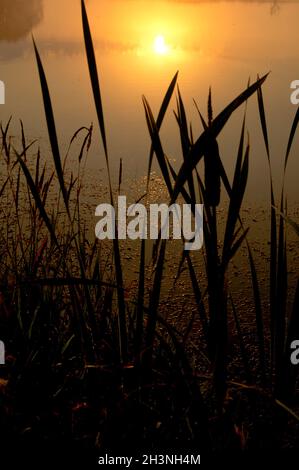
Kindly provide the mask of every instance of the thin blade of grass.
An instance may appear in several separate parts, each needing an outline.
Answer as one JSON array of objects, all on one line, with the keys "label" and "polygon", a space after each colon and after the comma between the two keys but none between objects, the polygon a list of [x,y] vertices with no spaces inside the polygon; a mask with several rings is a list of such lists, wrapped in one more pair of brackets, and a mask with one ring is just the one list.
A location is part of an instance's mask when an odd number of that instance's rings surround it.
[{"label": "thin blade of grass", "polygon": [[298,126],[299,118],[299,108],[298,108],[295,115],[292,125],[290,133],[288,142],[287,147],[284,164],[284,172],[286,171],[288,160],[292,145],[295,134]]},{"label": "thin blade of grass", "polygon": [[[266,149],[268,160],[270,163],[270,156],[269,143],[267,127],[266,120],[263,96],[261,86],[259,86],[257,90],[257,95],[259,111],[260,120],[263,134],[264,141]],[[257,78],[259,79],[259,75]]]},{"label": "thin blade of grass", "polygon": [[82,0],[81,1],[82,20],[86,52],[88,63],[92,87],[98,120],[103,144],[106,160],[107,166],[109,167],[108,151],[107,146],[107,142],[105,128],[104,117],[101,94],[100,90],[99,79],[95,56],[93,44],[85,4],[86,3]]},{"label": "thin blade of grass", "polygon": [[39,75],[43,98],[45,114],[46,116],[48,131],[51,147],[57,175],[64,202],[68,212],[69,208],[67,197],[67,192],[65,186],[60,154],[57,136],[55,123],[52,105],[50,95],[46,78],[44,70],[37,47],[33,37],[33,42],[38,68]]},{"label": "thin blade of grass", "polygon": [[[285,223],[284,219],[281,215],[279,218],[279,227],[277,265],[277,287],[276,300],[275,345],[275,360],[276,382],[276,390],[279,397],[284,386],[282,379],[284,375],[284,352],[285,344],[286,322],[287,285],[287,269],[285,235]],[[281,202],[281,212],[283,212],[284,198],[284,193],[282,189]]]},{"label": "thin blade of grass", "polygon": [[[26,164],[22,158],[22,154],[18,154],[16,150],[15,151],[16,157],[22,169],[26,179],[29,188],[31,192],[42,218],[43,218],[45,224],[49,231],[51,238],[57,246],[59,246],[53,226],[47,214],[43,204],[40,198],[40,196],[29,170]],[[30,147],[28,145],[27,149]]]},{"label": "thin blade of grass", "polygon": [[243,141],[244,137],[243,132],[243,126],[242,128],[240,143],[235,170],[233,184],[230,199],[227,219],[224,240],[222,254],[222,261],[223,269],[225,269],[233,253],[231,249],[233,241],[236,224],[239,219],[240,211],[247,183],[248,175],[249,147],[249,143],[246,149],[243,163],[242,164],[243,156],[242,157],[243,149]]},{"label": "thin blade of grass", "polygon": [[239,340],[240,344],[240,350],[244,366],[245,374],[246,372],[247,381],[250,382],[252,378],[252,374],[250,369],[249,360],[245,345],[242,331],[240,322],[232,296],[230,296],[230,298],[232,309],[233,315],[235,322]]},{"label": "thin blade of grass", "polygon": [[179,171],[176,183],[173,192],[171,203],[175,202],[182,188],[190,175],[208,148],[211,139],[215,140],[235,110],[239,108],[243,103],[247,101],[249,97],[253,95],[266,79],[268,75],[267,74],[258,80],[239,95],[214,119],[210,127],[202,133],[190,151],[190,155],[188,159],[184,161]]},{"label": "thin blade of grass", "polygon": [[[99,126],[104,149],[108,176],[108,181],[111,205],[114,206],[108,152],[107,142],[105,129],[103,108],[98,74],[94,50],[85,4],[84,0],[81,0],[82,19],[85,45],[90,77],[93,93],[94,101],[98,118]],[[127,330],[126,313],[123,284],[123,276],[120,252],[117,232],[118,232],[116,223],[116,236],[113,240],[114,259],[116,280],[118,288],[117,290],[118,306],[119,313],[118,317],[119,327],[120,353],[120,359],[121,363],[126,363],[128,354],[128,345]]]},{"label": "thin blade of grass", "polygon": [[142,345],[143,335],[144,311],[144,304],[145,282],[145,239],[141,239],[141,246],[139,268],[138,293],[137,301],[136,322],[135,352],[139,364],[140,361],[140,357]]},{"label": "thin blade of grass", "polygon": [[[191,146],[191,143],[188,131],[188,127],[186,113],[182,97],[178,86],[178,97],[177,104],[178,112],[177,119],[179,127],[180,133],[182,152],[184,160],[188,158]],[[194,205],[196,203],[196,199],[193,178],[192,173],[188,179],[188,184],[190,196]]]},{"label": "thin blade of grass", "polygon": [[171,197],[172,191],[172,186],[168,169],[165,156],[159,135],[159,131],[155,121],[149,104],[143,95],[143,103],[145,111],[146,119],[151,139],[153,148],[157,158],[164,180]]},{"label": "thin blade of grass", "polygon": [[[295,233],[299,236],[299,225],[293,221],[290,217],[286,216],[283,212],[277,211],[281,217],[283,217],[288,224],[294,229]],[[276,210],[278,210],[275,207],[273,208]]]},{"label": "thin blade of grass", "polygon": [[259,352],[260,365],[262,376],[263,383],[265,383],[266,371],[266,358],[265,347],[264,330],[264,326],[262,306],[260,290],[257,273],[251,249],[247,239],[246,240],[250,266],[251,274],[251,279],[253,290],[254,303],[255,307],[256,327]]},{"label": "thin blade of grass", "polygon": [[204,336],[207,342],[208,338],[208,319],[203,301],[203,297],[199,283],[197,279],[194,267],[189,252],[184,252],[186,257],[189,271],[193,290],[197,306],[198,313],[202,324]]},{"label": "thin blade of grass", "polygon": [[275,209],[273,207],[275,203],[271,163],[267,128],[265,114],[263,96],[261,87],[259,87],[258,94],[258,103],[260,119],[267,156],[269,166],[270,180],[271,215],[270,238],[270,319],[271,341],[271,364],[272,374],[274,365],[276,344],[277,320],[277,265],[278,261],[277,256],[277,230]]},{"label": "thin blade of grass", "polygon": [[[156,126],[158,131],[159,131],[161,127],[167,110],[174,91],[177,81],[178,74],[179,72],[177,71],[172,80],[167,90],[161,105],[156,122]],[[147,179],[147,192],[149,183],[153,157],[154,153],[154,149],[152,145],[151,146],[149,158],[148,172]]]},{"label": "thin blade of grass", "polygon": [[277,398],[275,401],[277,405],[281,407],[283,409],[297,421],[299,422],[299,415],[294,412],[293,410],[279,400]]},{"label": "thin blade of grass", "polygon": [[149,315],[147,328],[146,335],[146,351],[144,355],[144,364],[146,368],[151,368],[154,341],[157,321],[161,289],[164,266],[165,255],[166,245],[166,241],[164,238],[161,243],[157,264],[152,288],[150,296],[149,311]]}]

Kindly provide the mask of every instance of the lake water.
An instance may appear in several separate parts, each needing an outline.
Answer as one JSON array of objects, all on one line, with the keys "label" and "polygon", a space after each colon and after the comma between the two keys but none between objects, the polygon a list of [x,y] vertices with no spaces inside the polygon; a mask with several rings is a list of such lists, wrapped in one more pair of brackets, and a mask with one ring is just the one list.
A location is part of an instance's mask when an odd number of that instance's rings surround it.
[{"label": "lake water", "polygon": [[[274,177],[279,184],[286,145],[296,107],[290,103],[291,82],[299,78],[299,2],[271,1],[200,1],[87,0],[86,4],[93,36],[101,82],[112,173],[116,175],[121,157],[126,178],[139,179],[146,173],[149,143],[141,96],[145,94],[156,114],[169,82],[179,69],[179,84],[195,134],[202,130],[192,99],[196,100],[201,110],[205,114],[209,85],[212,89],[215,116],[231,100],[246,87],[249,76],[253,80],[259,75],[271,71],[264,87],[264,92]],[[79,0],[0,0],[0,78],[6,85],[6,104],[0,107],[0,119],[4,122],[13,114],[12,134],[19,135],[18,119],[23,119],[28,138],[38,138],[46,156],[49,149],[37,70],[30,33],[32,31],[40,51],[50,88],[61,146],[64,154],[71,137],[77,128],[96,121],[84,48]],[[248,128],[251,146],[250,174],[247,197],[254,202],[268,199],[268,177],[267,162],[258,119],[257,101],[254,96],[248,104]],[[231,173],[236,155],[243,113],[240,109],[226,127],[219,141],[224,164]],[[174,116],[175,100],[173,99],[162,133],[165,151],[178,167],[181,161],[179,140]],[[287,175],[287,186],[290,202],[296,202],[298,195],[298,136],[294,142]],[[97,133],[94,138],[88,165],[92,168],[105,168],[103,152]]]}]

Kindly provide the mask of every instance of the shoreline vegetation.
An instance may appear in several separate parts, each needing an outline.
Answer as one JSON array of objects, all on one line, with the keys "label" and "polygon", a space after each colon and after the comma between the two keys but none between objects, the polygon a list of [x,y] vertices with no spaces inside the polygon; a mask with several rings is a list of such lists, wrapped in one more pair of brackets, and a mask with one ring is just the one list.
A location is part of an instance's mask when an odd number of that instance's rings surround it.
[{"label": "shoreline vegetation", "polygon": [[[49,89],[37,46],[34,42],[54,169],[48,174],[37,149],[35,161],[31,162],[35,142],[28,143],[21,122],[21,149],[15,149],[9,138],[9,122],[1,125],[1,156],[6,167],[6,174],[0,189],[2,204],[0,295],[0,316],[1,338],[6,348],[6,363],[0,367],[0,437],[2,442],[67,446],[71,443],[80,448],[100,451],[110,448],[158,449],[187,447],[201,452],[298,448],[298,367],[290,362],[292,341],[299,339],[299,277],[295,272],[295,284],[290,286],[288,272],[296,253],[289,254],[287,234],[291,231],[299,237],[298,221],[288,217],[286,189],[283,184],[279,197],[273,191],[267,124],[262,89],[268,76],[259,77],[215,117],[210,91],[206,118],[198,108],[198,114],[203,130],[199,137],[194,135],[177,82],[178,73],[172,78],[156,119],[147,100],[143,97],[145,118],[151,141],[147,186],[148,191],[153,159],[157,160],[167,193],[166,203],[174,205],[179,198],[194,209],[195,204],[204,204],[204,249],[191,253],[183,250],[183,243],[177,245],[178,270],[175,274],[175,282],[188,275],[194,307],[183,331],[175,323],[175,312],[169,312],[161,300],[165,283],[167,239],[155,240],[148,265],[146,240],[138,240],[137,280],[128,298],[126,294],[125,263],[120,241],[117,237],[110,242],[112,265],[103,257],[102,242],[87,236],[87,229],[82,212],[81,190],[83,185],[81,173],[92,140],[92,127],[79,129],[71,140],[82,136],[82,146],[78,155],[79,173],[66,176],[65,161],[61,157]],[[241,217],[251,155],[246,129],[246,102],[255,98],[258,104],[257,118],[260,122],[269,166],[270,192],[270,233],[266,242],[269,252],[268,272],[259,272],[250,238],[250,223],[245,225]],[[107,141],[98,72],[85,5],[82,0],[82,19],[87,62],[107,169],[109,202],[113,207],[121,186],[122,170],[120,165],[118,190],[112,187],[109,163],[109,145]],[[234,112],[240,107],[244,108],[233,177],[230,182],[222,163],[217,138]],[[182,164],[177,174],[169,161],[160,137],[160,131],[171,100],[176,92],[176,107],[175,113],[182,150]],[[249,320],[242,308],[238,308],[230,288],[230,268],[241,249],[246,251],[251,288],[244,293],[242,279],[239,284],[240,296],[250,296],[254,308]],[[285,174],[299,119],[298,109],[292,124],[284,158]],[[57,205],[48,202],[49,193],[53,187],[57,188]],[[250,323],[252,345],[244,336],[245,323]],[[204,272],[198,275],[195,257],[201,257]],[[268,294],[266,304],[261,297],[266,289]],[[228,201],[225,212],[222,205],[223,197]],[[147,192],[141,198],[146,204]],[[238,365],[232,368],[236,356]]]}]

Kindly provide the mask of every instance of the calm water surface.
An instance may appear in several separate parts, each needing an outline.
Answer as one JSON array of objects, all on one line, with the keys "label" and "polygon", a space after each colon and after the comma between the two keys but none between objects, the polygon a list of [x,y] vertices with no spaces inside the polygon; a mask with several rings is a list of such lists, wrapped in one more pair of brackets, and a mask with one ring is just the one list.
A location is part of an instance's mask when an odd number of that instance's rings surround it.
[{"label": "calm water surface", "polygon": [[[192,99],[196,100],[201,110],[205,113],[209,86],[212,87],[215,115],[245,87],[249,77],[253,80],[259,75],[271,71],[264,88],[266,110],[275,179],[278,183],[288,136],[296,107],[290,103],[290,83],[299,77],[299,2],[200,1],[87,0],[86,3],[99,66],[112,170],[116,175],[120,156],[124,163],[125,175],[129,178],[140,178],[146,173],[149,143],[141,97],[145,93],[155,114],[172,76],[179,70],[179,84],[194,131],[198,133],[201,129]],[[28,137],[38,138],[46,156],[49,149],[40,89],[30,33],[34,34],[45,67],[54,107],[61,147],[64,153],[71,137],[76,129],[96,121],[84,49],[79,0],[0,0],[0,78],[6,84],[6,104],[0,107],[0,120],[5,121],[13,114],[12,134],[18,135],[18,120],[23,119]],[[256,97],[249,102],[247,122],[251,145],[250,176],[247,197],[254,202],[266,199],[268,195],[267,163],[258,120]],[[243,112],[238,112],[227,126],[219,141],[225,166],[231,171],[236,154]],[[176,107],[173,99],[162,133],[166,153],[179,165],[181,158],[176,124],[172,110]],[[298,200],[299,138],[296,138],[287,175],[287,185],[290,202]],[[103,168],[105,164],[102,150],[96,133],[88,164],[92,168]]]}]

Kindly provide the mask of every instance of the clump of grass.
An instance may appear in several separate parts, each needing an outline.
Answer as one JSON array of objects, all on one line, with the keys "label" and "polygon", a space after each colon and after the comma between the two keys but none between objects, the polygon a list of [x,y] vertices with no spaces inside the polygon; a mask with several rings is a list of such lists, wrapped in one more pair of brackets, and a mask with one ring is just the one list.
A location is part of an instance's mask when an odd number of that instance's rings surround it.
[{"label": "clump of grass", "polygon": [[[280,201],[280,212],[277,217],[273,185],[267,127],[262,92],[262,85],[266,78],[259,79],[230,104],[213,120],[213,115],[211,90],[208,99],[208,119],[207,123],[198,109],[199,116],[204,129],[203,133],[195,141],[192,130],[192,125],[188,125],[184,105],[178,88],[178,93],[176,118],[181,139],[183,162],[177,175],[167,159],[149,105],[146,105],[146,115],[153,146],[167,187],[169,191],[171,204],[181,194],[186,202],[194,205],[200,201],[204,203],[205,213],[204,235],[206,276],[208,285],[206,293],[208,298],[206,310],[203,293],[188,253],[182,257],[187,260],[196,301],[213,370],[214,384],[219,413],[222,414],[227,389],[228,311],[229,313],[228,298],[233,299],[228,289],[226,275],[228,266],[243,242],[246,242],[252,281],[252,288],[256,317],[256,333],[258,342],[261,377],[261,382],[269,394],[281,405],[280,398],[287,403],[295,393],[298,370],[290,363],[290,344],[298,335],[296,316],[298,308],[298,285],[295,293],[291,315],[288,321],[287,312],[288,293],[287,284],[287,250],[285,230],[285,219],[293,226],[294,230],[298,231],[297,225],[285,215],[284,211],[287,205],[283,183]],[[260,121],[270,168],[270,202],[271,206],[269,311],[264,312],[262,307],[260,283],[248,237],[249,228],[245,229],[241,220],[240,211],[247,183],[249,160],[249,142],[244,149],[244,138],[246,110],[244,115],[233,181],[230,183],[220,158],[217,137],[233,112],[253,94],[257,95]],[[217,207],[220,201],[221,182],[229,198],[223,241],[220,249],[217,216]],[[241,353],[248,381],[252,382],[255,371],[249,369],[249,363],[242,336],[241,327],[242,312],[237,312],[232,301],[232,309],[239,338]],[[298,110],[291,129],[285,157],[284,175],[286,171],[289,156],[298,123]],[[267,314],[270,321],[270,356],[266,355],[267,332],[264,325]],[[203,178],[198,168],[198,164],[203,161]],[[170,174],[174,182],[170,183]],[[197,183],[197,192],[193,187]]]},{"label": "clump of grass", "polygon": [[[249,144],[244,148],[245,116],[243,122],[233,182],[231,186],[220,158],[217,137],[232,113],[257,91],[266,78],[265,76],[249,87],[231,103],[213,120],[211,92],[208,101],[208,120],[207,124],[199,111],[200,118],[205,131],[194,142],[194,137],[188,127],[185,109],[180,92],[178,91],[176,119],[178,123],[182,146],[183,156],[183,163],[177,175],[171,167],[165,155],[149,105],[146,102],[146,114],[153,145],[166,185],[169,189],[170,203],[175,202],[180,192],[186,202],[194,207],[197,202],[203,201],[205,210],[204,236],[206,257],[206,272],[208,283],[207,295],[208,299],[208,316],[203,304],[203,295],[195,274],[190,257],[188,255],[188,264],[196,300],[203,323],[209,355],[214,368],[214,379],[219,409],[221,411],[226,391],[226,361],[227,339],[227,289],[226,274],[229,263],[236,253],[247,235],[249,229],[244,229],[241,223],[237,226],[240,218],[239,214],[245,191],[248,176]],[[223,243],[222,255],[218,249],[217,207],[220,201],[220,186],[222,180],[229,197],[229,206]],[[204,164],[204,180],[197,170],[197,165],[203,158]],[[169,170],[174,181],[171,184]],[[186,182],[188,189],[184,187]],[[195,195],[199,195],[199,201]]]},{"label": "clump of grass", "polygon": [[[270,385],[276,398],[290,403],[294,395],[296,388],[296,379],[298,372],[290,360],[290,346],[293,339],[297,338],[299,333],[296,319],[298,308],[298,280],[290,317],[288,318],[287,312],[288,296],[288,275],[287,246],[285,220],[287,212],[287,198],[285,194],[285,176],[290,153],[298,124],[299,118],[299,111],[296,112],[291,128],[284,159],[284,169],[283,180],[280,197],[280,213],[276,208],[276,201],[273,189],[270,149],[268,135],[262,90],[258,89],[258,102],[260,119],[269,166],[270,180],[271,217],[270,240],[270,287],[269,291],[270,313],[270,323],[271,345],[270,355],[271,373],[269,379]],[[256,310],[261,311],[261,306],[256,301]],[[297,225],[290,221],[294,229]]]}]

